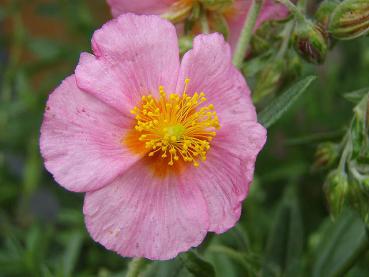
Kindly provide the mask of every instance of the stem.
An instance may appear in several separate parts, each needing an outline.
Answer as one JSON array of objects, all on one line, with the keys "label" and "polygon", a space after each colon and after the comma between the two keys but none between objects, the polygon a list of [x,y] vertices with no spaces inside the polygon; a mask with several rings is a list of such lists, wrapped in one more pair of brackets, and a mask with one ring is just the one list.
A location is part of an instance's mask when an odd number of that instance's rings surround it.
[{"label": "stem", "polygon": [[291,13],[299,19],[305,20],[305,17],[297,7],[289,0],[276,0],[286,6]]},{"label": "stem", "polygon": [[202,29],[202,33],[207,34],[209,34],[210,31],[209,28],[207,16],[206,14],[203,14],[200,19],[201,29]]},{"label": "stem", "polygon": [[352,150],[351,141],[351,136],[349,132],[348,132],[345,137],[343,141],[344,145],[344,147],[339,163],[338,168],[343,172],[347,171],[346,170],[346,161],[347,161]]},{"label": "stem", "polygon": [[282,59],[284,56],[288,47],[290,39],[294,25],[294,23],[295,22],[291,21],[287,23],[284,30],[284,35],[282,43],[280,48],[277,54],[277,58]]},{"label": "stem", "polygon": [[261,6],[263,1],[261,0],[252,0],[252,3],[248,13],[241,31],[241,33],[237,43],[233,58],[233,64],[239,69],[241,68],[244,57],[249,45],[254,27],[256,22],[256,20],[259,14]]},{"label": "stem", "polygon": [[135,258],[131,260],[128,266],[128,270],[126,276],[129,277],[138,277],[140,273],[141,272],[142,272],[146,265],[147,264],[145,259],[141,258]]}]

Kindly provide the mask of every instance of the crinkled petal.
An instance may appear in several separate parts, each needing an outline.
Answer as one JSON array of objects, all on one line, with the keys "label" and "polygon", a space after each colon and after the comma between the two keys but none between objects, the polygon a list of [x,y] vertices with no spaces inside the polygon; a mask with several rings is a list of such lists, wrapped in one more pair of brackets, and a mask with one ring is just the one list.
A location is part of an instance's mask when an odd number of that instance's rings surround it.
[{"label": "crinkled petal", "polygon": [[218,233],[224,232],[235,225],[241,215],[242,202],[248,194],[249,186],[253,179],[254,166],[257,155],[263,146],[266,140],[266,129],[256,122],[240,122],[235,118],[234,122],[230,123],[225,127],[218,131],[207,156],[207,160],[201,164],[199,168],[192,169],[188,174],[190,179],[195,181],[204,195],[208,206],[209,218],[209,230]]},{"label": "crinkled petal", "polygon": [[121,142],[126,132],[126,128],[130,127],[131,120],[89,94],[82,91],[76,86],[75,76],[73,75],[64,80],[62,84],[49,96],[41,130],[40,146],[42,155],[45,161],[45,166],[59,184],[69,190],[79,192],[92,190],[100,188],[109,183],[137,160],[137,156],[131,155]]},{"label": "crinkled petal", "polygon": [[95,56],[86,54],[81,55],[80,61],[76,69],[76,76],[78,87],[94,95],[106,103],[123,112],[127,112],[127,107],[134,107],[143,95],[151,94],[158,95],[158,88],[160,84],[170,91],[174,90],[178,74],[179,63],[178,44],[175,28],[171,23],[156,16],[139,16],[132,14],[125,14],[107,23],[100,29],[95,32],[92,39],[93,48]]},{"label": "crinkled petal", "polygon": [[185,182],[178,177],[168,176],[164,179],[155,177],[150,169],[143,162],[139,162],[111,184],[99,190],[87,193],[84,205],[85,222],[88,230],[92,237],[108,249],[113,250],[123,256],[132,257],[143,257],[161,260],[170,259],[174,257],[180,252],[186,251],[190,248],[199,245],[204,238],[208,229],[208,219],[206,206],[202,194],[194,182]]},{"label": "crinkled petal", "polygon": [[113,16],[116,17],[124,13],[130,12],[138,14],[156,14],[158,15],[166,11],[167,8],[177,0],[107,0],[112,12]]},{"label": "crinkled petal", "polygon": [[203,162],[198,170],[192,169],[189,177],[196,181],[204,195],[208,204],[210,230],[219,233],[226,231],[238,221],[241,210],[241,202],[246,197],[249,186],[253,178],[254,165],[256,157],[266,140],[266,130],[256,122],[256,113],[250,97],[250,93],[244,79],[231,63],[230,49],[221,36],[217,34],[211,35],[201,35],[195,38],[193,49],[186,54],[181,65],[179,81],[177,85],[181,87],[181,83],[186,78],[190,79],[188,90],[189,94],[204,91],[209,104],[213,103],[219,117],[221,127],[212,143],[205,162]]},{"label": "crinkled petal", "polygon": [[195,92],[204,92],[207,99],[207,104],[213,104],[218,115],[221,125],[232,119],[235,115],[239,116],[241,120],[256,120],[256,113],[250,97],[250,92],[244,79],[238,70],[232,65],[230,48],[223,38],[220,34],[215,33],[210,35],[199,35],[194,40],[193,49],[187,52],[184,56],[181,65],[177,87],[177,91],[183,90],[183,85],[186,78],[190,79],[187,91],[191,95]]}]

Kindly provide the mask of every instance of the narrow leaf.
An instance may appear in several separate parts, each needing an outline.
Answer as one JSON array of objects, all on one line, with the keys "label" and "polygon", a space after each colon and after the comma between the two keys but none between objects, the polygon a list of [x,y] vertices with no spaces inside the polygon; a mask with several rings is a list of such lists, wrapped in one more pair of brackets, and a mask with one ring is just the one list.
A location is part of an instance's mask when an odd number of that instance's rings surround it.
[{"label": "narrow leaf", "polygon": [[270,276],[282,274],[284,276],[299,276],[301,267],[300,263],[303,245],[303,230],[301,214],[298,202],[296,188],[293,186],[289,186],[286,191],[283,199],[277,211],[273,227],[270,233],[266,250],[264,263],[262,272],[262,276]]},{"label": "narrow leaf", "polygon": [[67,243],[64,256],[64,276],[73,276],[73,272],[79,256],[82,247],[83,237],[82,233],[78,231],[74,231],[70,236]]},{"label": "narrow leaf", "polygon": [[315,252],[316,261],[313,270],[313,276],[345,276],[345,274],[354,264],[358,257],[369,249],[368,236],[366,232],[365,225],[357,214],[350,211],[345,211],[336,221],[331,223],[326,229],[320,242]]},{"label": "narrow leaf", "polygon": [[357,104],[369,91],[369,87],[365,87],[367,88],[364,88],[350,92],[346,93],[343,95],[346,100],[350,101],[355,104]]},{"label": "narrow leaf", "polygon": [[283,114],[289,110],[296,101],[306,90],[312,82],[317,77],[313,76],[308,76],[295,84],[284,92],[279,96],[273,100],[270,104],[261,111],[258,116],[260,122],[264,127],[268,128],[274,124]]}]

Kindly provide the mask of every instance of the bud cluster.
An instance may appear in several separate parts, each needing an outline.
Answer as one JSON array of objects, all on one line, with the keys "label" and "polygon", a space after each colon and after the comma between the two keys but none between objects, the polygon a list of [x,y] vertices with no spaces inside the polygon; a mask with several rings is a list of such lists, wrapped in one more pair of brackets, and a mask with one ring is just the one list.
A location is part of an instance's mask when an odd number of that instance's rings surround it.
[{"label": "bud cluster", "polygon": [[359,212],[365,221],[369,224],[369,123],[368,119],[369,111],[369,92],[367,89],[365,94],[354,108],[354,115],[350,125],[344,138],[339,145],[330,142],[319,145],[316,154],[317,159],[315,163],[316,166],[329,166],[334,164],[339,158],[339,162],[336,168],[329,173],[324,186],[324,190],[326,194],[328,203],[330,207],[332,216],[336,216],[342,209],[345,204],[348,204]]},{"label": "bud cluster", "polygon": [[294,31],[294,46],[299,55],[307,61],[311,63],[318,64],[323,63],[329,48],[333,46],[334,39],[343,40],[353,39],[365,35],[369,32],[369,0],[345,0],[341,2],[337,0],[325,0],[320,5],[316,11],[313,20],[307,19],[304,15],[300,14],[297,18],[296,27]]},{"label": "bud cluster", "polygon": [[233,10],[234,0],[181,0],[179,1],[175,1],[170,7],[162,16],[164,18],[174,23],[184,23],[185,35],[192,35],[200,30],[202,33],[215,32],[222,33],[226,38],[228,35],[228,24],[225,17]]}]

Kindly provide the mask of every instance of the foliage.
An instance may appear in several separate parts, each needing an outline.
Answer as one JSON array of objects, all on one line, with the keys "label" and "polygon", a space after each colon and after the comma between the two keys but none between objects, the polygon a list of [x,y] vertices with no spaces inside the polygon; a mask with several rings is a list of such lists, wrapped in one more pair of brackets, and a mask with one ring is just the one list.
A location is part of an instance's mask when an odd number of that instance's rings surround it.
[{"label": "foliage", "polygon": [[[367,170],[368,132],[367,94],[369,65],[369,38],[364,36],[356,40],[341,42],[328,51],[324,64],[319,66],[306,63],[295,50],[292,37],[294,22],[291,18],[283,22],[267,22],[251,39],[251,55],[243,65],[242,69],[254,94],[261,121],[268,126],[268,142],[257,161],[255,179],[243,208],[241,220],[236,227],[221,235],[209,235],[205,242],[195,251],[182,254],[172,261],[145,261],[141,276],[343,276],[369,276],[368,227],[362,219],[368,220],[368,174]],[[89,50],[91,33],[111,17],[104,1],[70,0],[30,1],[12,0],[0,6],[0,182],[0,276],[125,276],[130,261],[104,249],[93,241],[86,232],[82,212],[83,196],[65,192],[44,169],[38,146],[39,131],[44,107],[48,95],[75,67],[80,52]],[[327,184],[332,169],[346,174],[348,185],[342,189],[344,196],[328,197],[328,202],[336,206],[335,221],[331,218],[325,195],[333,190]],[[317,76],[316,80],[310,85],[309,74]],[[318,1],[309,1],[309,5],[317,9]],[[352,113],[352,104],[343,98],[354,101],[355,108]],[[319,156],[313,157],[316,147]]]}]

